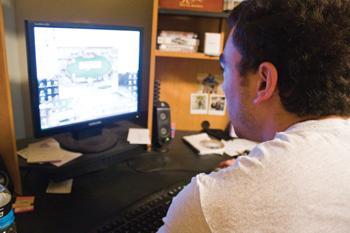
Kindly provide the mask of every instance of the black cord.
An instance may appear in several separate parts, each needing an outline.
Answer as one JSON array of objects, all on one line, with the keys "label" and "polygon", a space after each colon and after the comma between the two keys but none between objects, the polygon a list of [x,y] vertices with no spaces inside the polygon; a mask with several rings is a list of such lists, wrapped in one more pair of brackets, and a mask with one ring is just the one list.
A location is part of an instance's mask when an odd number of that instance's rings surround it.
[{"label": "black cord", "polygon": [[207,171],[196,170],[188,169],[174,169],[160,168],[150,169],[149,171],[145,171],[139,170],[135,168],[131,165],[131,161],[133,160],[127,160],[126,163],[129,168],[134,171],[138,173],[146,174],[153,173],[170,172],[181,172],[194,173],[198,173],[209,172]]}]

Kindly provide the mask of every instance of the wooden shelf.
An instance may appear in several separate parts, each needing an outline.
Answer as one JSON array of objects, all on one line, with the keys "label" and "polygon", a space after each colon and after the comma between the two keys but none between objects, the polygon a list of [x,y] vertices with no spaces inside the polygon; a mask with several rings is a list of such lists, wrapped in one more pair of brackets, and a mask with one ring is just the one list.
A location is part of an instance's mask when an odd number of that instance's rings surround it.
[{"label": "wooden shelf", "polygon": [[[210,56],[206,55],[202,52],[193,53],[189,52],[176,52],[159,50],[157,47],[157,37],[159,32],[163,30],[173,31],[196,32],[200,41],[205,42],[205,32],[221,33],[221,52],[223,48],[225,37],[229,30],[225,22],[229,15],[229,12],[209,12],[185,10],[159,8],[159,0],[154,0],[153,5],[152,38],[150,60],[149,93],[153,93],[155,80],[159,80],[161,84],[160,99],[167,102],[171,107],[171,121],[176,124],[176,130],[201,131],[200,123],[207,119],[213,128],[224,129],[229,121],[227,113],[223,116],[218,116],[207,114],[199,115],[195,114],[191,114],[191,94],[198,92],[200,86],[200,82],[197,77],[201,74],[220,74],[219,60],[219,56]],[[153,129],[153,95],[149,94],[148,123],[148,129]],[[199,51],[204,51],[204,44],[200,44]]]},{"label": "wooden shelf", "polygon": [[181,52],[173,52],[156,50],[155,52],[155,56],[158,57],[165,57],[182,58],[195,59],[212,60],[219,60],[219,57],[217,56],[209,56],[202,53]]},{"label": "wooden shelf", "polygon": [[230,13],[228,12],[207,12],[195,11],[185,10],[167,9],[163,9],[161,8],[157,10],[159,14],[173,15],[190,16],[204,17],[215,18],[228,18],[228,17]]}]

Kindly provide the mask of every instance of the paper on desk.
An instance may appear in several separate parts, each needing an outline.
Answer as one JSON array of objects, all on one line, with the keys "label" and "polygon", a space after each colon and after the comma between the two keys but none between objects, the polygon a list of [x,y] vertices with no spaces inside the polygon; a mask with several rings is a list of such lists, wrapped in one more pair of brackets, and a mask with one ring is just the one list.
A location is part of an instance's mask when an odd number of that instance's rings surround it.
[{"label": "paper on desk", "polygon": [[50,163],[53,164],[55,166],[59,167],[79,157],[83,154],[82,153],[70,152],[71,151],[62,150],[62,152],[61,152],[63,156],[62,157],[61,161],[53,162]]},{"label": "paper on desk", "polygon": [[22,149],[18,151],[17,150],[17,154],[23,158],[23,159],[27,160],[28,156],[28,148],[23,148],[25,149]]},{"label": "paper on desk", "polygon": [[70,179],[60,182],[58,182],[50,181],[47,188],[46,193],[61,194],[67,194],[71,193],[72,186],[73,180],[74,179]]},{"label": "paper on desk", "polygon": [[183,139],[189,143],[192,146],[199,152],[199,155],[214,154],[218,154],[222,155],[224,152],[224,148],[216,149],[212,149],[205,147],[200,143],[203,141],[209,140],[211,139],[208,135],[207,133],[201,133],[199,134],[192,135],[188,136],[184,136]]},{"label": "paper on desk", "polygon": [[225,145],[224,150],[225,153],[230,156],[234,156],[244,152],[245,150],[249,150],[249,151],[255,147],[258,143],[256,142],[244,139],[232,139],[234,140],[226,141],[222,140],[222,141],[224,144]]},{"label": "paper on desk", "polygon": [[[74,152],[67,151],[63,149],[58,146],[57,148],[54,148],[52,149],[56,151],[56,153],[60,153],[61,157],[60,161],[51,162],[49,162],[55,166],[59,167],[81,156],[83,154]],[[21,156],[23,158],[27,160],[30,155],[29,153],[32,152],[28,149],[30,148],[28,147],[16,152],[18,153],[17,154]],[[46,162],[44,161],[43,161],[39,163]],[[54,142],[53,145],[55,144]]]},{"label": "paper on desk", "polygon": [[60,150],[59,144],[55,139],[51,138],[35,143],[29,144],[27,154],[27,161],[28,163],[47,162],[52,162],[61,161],[62,157],[62,153],[61,155]]},{"label": "paper on desk", "polygon": [[151,144],[149,133],[149,131],[148,129],[134,128],[130,128],[128,134],[127,141],[131,144],[147,144],[145,145]]}]

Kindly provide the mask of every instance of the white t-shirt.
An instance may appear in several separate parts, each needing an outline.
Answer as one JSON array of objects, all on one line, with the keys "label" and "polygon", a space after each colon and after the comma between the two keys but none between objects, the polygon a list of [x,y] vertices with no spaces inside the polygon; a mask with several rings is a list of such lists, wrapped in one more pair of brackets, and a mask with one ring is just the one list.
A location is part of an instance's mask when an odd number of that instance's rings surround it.
[{"label": "white t-shirt", "polygon": [[295,124],[283,132],[277,133],[274,139],[260,144],[252,150],[248,156],[239,157],[234,165],[210,174],[199,174],[175,197],[164,220],[164,224],[158,231],[163,232],[185,233],[189,232],[202,233],[208,232],[275,233],[350,233],[350,119],[332,118],[334,119],[315,120],[307,121]]}]

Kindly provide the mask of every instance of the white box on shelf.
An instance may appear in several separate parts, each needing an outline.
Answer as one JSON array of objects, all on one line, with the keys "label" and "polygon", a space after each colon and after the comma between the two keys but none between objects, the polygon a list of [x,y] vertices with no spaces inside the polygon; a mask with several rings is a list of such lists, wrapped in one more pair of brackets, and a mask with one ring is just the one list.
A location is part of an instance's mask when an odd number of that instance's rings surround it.
[{"label": "white box on shelf", "polygon": [[219,33],[205,33],[204,50],[204,54],[211,56],[219,56],[221,52],[221,34]]}]

